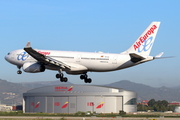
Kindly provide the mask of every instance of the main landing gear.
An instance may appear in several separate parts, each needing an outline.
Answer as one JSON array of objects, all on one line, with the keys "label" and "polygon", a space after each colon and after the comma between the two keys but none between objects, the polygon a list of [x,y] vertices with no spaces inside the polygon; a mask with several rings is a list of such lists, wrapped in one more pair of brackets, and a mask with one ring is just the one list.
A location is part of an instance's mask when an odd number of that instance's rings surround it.
[{"label": "main landing gear", "polygon": [[[59,74],[56,74],[56,78],[60,78],[60,81],[63,82],[67,82],[69,80],[67,79],[69,78],[65,77],[64,76],[61,69],[59,70]],[[81,75],[80,78],[80,79],[84,80],[85,83],[91,83],[92,81],[90,77],[89,79],[86,73],[85,73]]]},{"label": "main landing gear", "polygon": [[22,74],[22,71],[20,69],[22,68],[19,66],[17,66],[19,70],[18,69],[17,74]]},{"label": "main landing gear", "polygon": [[56,74],[56,78],[60,78],[60,81],[63,82],[67,82],[68,80],[68,78],[67,77],[63,77],[63,73],[59,73],[61,74]]},{"label": "main landing gear", "polygon": [[69,78],[65,77],[64,76],[61,69],[59,70],[59,74],[56,74],[56,78],[60,78],[60,81],[63,82],[67,82],[69,80],[67,79]]},{"label": "main landing gear", "polygon": [[86,73],[82,75],[81,74],[80,79],[82,79],[83,81],[83,78],[85,83],[91,83],[92,81],[90,77],[89,79]]}]

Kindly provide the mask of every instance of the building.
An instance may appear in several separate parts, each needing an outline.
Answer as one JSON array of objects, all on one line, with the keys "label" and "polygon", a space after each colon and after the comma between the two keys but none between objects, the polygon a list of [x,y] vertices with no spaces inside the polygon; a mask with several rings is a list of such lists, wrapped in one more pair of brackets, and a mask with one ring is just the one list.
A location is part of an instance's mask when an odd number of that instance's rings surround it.
[{"label": "building", "polygon": [[23,111],[26,113],[44,112],[45,113],[75,113],[79,111],[87,112],[88,111],[99,113],[119,113],[119,110],[122,110],[128,113],[131,112],[136,112],[137,110],[137,95],[135,92],[131,91],[127,91],[123,89],[107,87],[90,85],[69,85],[63,84],[61,85],[55,85],[43,87],[38,88],[30,90],[27,92],[23,94]]},{"label": "building", "polygon": [[141,103],[137,103],[139,104],[148,106],[148,104],[149,100],[142,100]]},{"label": "building", "polygon": [[8,106],[4,104],[0,104],[0,111],[12,111],[12,106]]},{"label": "building", "polygon": [[180,113],[180,106],[176,106],[174,112],[176,113]]},{"label": "building", "polygon": [[170,103],[167,105],[178,105],[179,107],[180,103],[178,102],[173,102],[175,103]]}]

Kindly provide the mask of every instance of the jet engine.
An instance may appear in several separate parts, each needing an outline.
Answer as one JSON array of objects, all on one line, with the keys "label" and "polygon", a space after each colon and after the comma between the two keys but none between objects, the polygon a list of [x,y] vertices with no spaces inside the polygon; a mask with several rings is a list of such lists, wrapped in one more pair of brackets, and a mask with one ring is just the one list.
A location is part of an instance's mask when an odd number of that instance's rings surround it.
[{"label": "jet engine", "polygon": [[32,73],[43,72],[45,71],[45,66],[35,62],[36,63],[32,62],[26,62],[25,64],[24,62],[22,69],[26,72]]}]

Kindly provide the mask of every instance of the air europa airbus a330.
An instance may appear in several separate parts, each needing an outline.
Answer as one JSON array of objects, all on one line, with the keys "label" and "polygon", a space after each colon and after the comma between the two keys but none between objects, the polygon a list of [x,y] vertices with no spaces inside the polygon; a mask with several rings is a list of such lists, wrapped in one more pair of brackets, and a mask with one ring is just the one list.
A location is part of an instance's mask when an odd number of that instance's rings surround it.
[{"label": "air europa airbus a330", "polygon": [[160,25],[160,22],[152,22],[147,28],[140,36],[132,45],[130,48],[123,52],[119,54],[104,53],[100,52],[99,53],[83,52],[62,51],[48,50],[43,50],[33,49],[30,44],[30,42],[28,42],[24,49],[21,49],[10,52],[5,56],[5,58],[8,62],[17,66],[19,70],[17,71],[18,75],[22,73],[21,68],[26,72],[32,73],[43,72],[47,69],[52,70],[58,71],[58,74],[56,74],[56,78],[59,78],[61,82],[66,82],[68,81],[67,77],[64,77],[63,71],[64,71],[68,74],[76,75],[80,74],[80,79],[84,80],[85,83],[90,83],[92,82],[91,78],[88,78],[87,72],[105,72],[118,70],[130,67],[149,61],[156,59],[161,57],[163,53],[161,53],[158,55],[154,57],[149,55],[155,39],[158,30]]}]

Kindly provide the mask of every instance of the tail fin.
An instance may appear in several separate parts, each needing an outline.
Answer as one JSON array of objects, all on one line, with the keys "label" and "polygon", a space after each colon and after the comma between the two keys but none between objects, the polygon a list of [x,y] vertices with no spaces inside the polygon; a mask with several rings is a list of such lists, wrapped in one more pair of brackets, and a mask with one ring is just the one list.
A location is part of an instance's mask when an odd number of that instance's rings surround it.
[{"label": "tail fin", "polygon": [[150,52],[152,47],[157,33],[160,25],[160,22],[152,22],[141,35],[134,43],[126,52],[131,53],[136,53],[140,55],[147,56],[149,56]]}]

